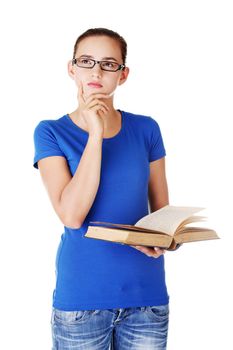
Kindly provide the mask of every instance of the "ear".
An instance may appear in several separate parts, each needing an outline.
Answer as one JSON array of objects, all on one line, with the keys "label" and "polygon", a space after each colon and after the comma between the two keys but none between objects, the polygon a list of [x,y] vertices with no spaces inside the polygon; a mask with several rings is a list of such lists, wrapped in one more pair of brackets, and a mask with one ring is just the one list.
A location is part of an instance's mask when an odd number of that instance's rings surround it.
[{"label": "ear", "polygon": [[124,67],[126,68],[122,71],[121,72],[120,80],[119,81],[119,85],[122,85],[127,79],[129,73],[129,69],[128,67]]},{"label": "ear", "polygon": [[75,76],[75,67],[76,66],[72,65],[72,60],[69,60],[68,63],[67,67],[69,76],[74,80]]}]

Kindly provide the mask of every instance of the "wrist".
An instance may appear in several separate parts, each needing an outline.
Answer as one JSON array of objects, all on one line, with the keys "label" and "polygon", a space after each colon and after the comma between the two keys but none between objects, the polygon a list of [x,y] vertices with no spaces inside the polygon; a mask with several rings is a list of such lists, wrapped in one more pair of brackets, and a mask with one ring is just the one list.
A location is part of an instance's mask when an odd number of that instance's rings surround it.
[{"label": "wrist", "polygon": [[101,143],[103,140],[103,136],[102,134],[96,135],[96,134],[94,135],[90,134],[89,133],[88,142],[95,143]]}]

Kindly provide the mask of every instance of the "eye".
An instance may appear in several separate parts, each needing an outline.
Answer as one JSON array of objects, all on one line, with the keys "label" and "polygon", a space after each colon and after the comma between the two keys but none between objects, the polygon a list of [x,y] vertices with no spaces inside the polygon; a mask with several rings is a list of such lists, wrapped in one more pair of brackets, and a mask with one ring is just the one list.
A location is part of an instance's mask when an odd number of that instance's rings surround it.
[{"label": "eye", "polygon": [[85,58],[81,58],[79,59],[78,60],[78,64],[82,66],[90,66],[94,63],[93,62],[91,59]]},{"label": "eye", "polygon": [[114,69],[118,67],[118,64],[114,62],[107,61],[103,61],[102,64],[103,67],[106,68]]},{"label": "eye", "polygon": [[91,64],[91,61],[87,59],[81,59],[80,62],[84,64]]}]

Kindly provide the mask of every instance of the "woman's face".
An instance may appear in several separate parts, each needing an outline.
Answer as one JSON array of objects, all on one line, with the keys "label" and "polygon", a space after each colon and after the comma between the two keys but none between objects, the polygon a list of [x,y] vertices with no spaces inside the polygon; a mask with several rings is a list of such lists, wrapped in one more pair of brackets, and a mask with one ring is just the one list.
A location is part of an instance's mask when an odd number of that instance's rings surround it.
[{"label": "woman's face", "polygon": [[[106,71],[101,69],[99,64],[95,64],[94,68],[84,68],[73,65],[69,61],[69,73],[73,80],[74,79],[77,86],[81,82],[83,89],[84,94],[86,97],[93,93],[100,93],[113,94],[118,85],[121,85],[126,79],[129,71],[127,66],[124,71],[120,70],[113,72]],[[105,60],[112,62],[116,62],[119,64],[123,64],[120,46],[117,41],[106,36],[94,36],[83,39],[80,43],[79,42],[76,53],[75,58],[84,60],[90,58],[98,61]]]}]

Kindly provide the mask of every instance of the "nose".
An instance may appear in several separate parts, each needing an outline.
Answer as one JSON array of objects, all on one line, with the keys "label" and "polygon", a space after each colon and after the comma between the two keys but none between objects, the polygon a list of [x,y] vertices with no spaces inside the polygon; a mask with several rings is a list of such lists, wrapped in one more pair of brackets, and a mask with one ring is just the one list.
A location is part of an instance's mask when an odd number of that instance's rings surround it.
[{"label": "nose", "polygon": [[92,73],[92,76],[96,76],[100,77],[102,75],[102,71],[99,63],[96,62],[95,66],[91,69]]}]

